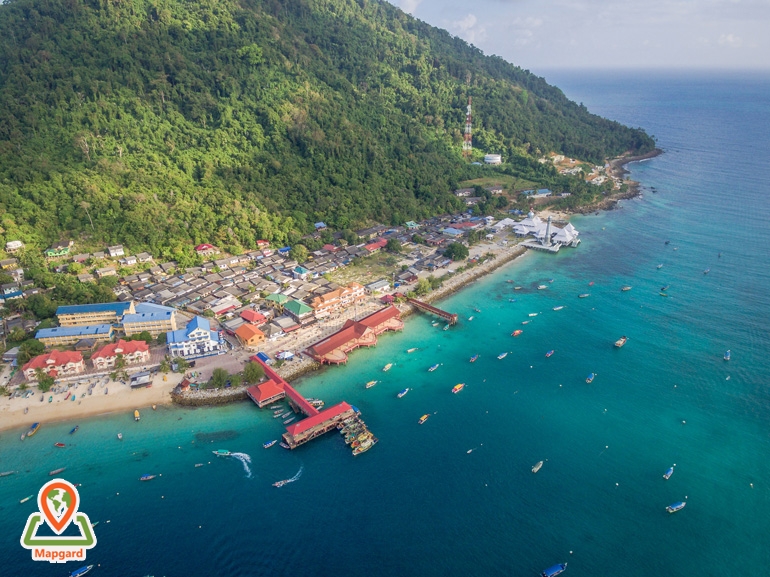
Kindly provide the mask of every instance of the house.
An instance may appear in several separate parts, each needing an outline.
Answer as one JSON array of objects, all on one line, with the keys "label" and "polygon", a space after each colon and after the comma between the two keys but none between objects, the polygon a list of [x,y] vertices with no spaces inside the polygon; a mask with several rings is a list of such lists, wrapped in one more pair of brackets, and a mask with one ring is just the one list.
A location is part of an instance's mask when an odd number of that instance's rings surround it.
[{"label": "house", "polygon": [[386,291],[390,288],[390,283],[387,279],[382,279],[377,281],[370,283],[365,286],[366,293],[372,295]]},{"label": "house", "polygon": [[326,230],[327,226],[324,222],[316,222],[314,225],[314,226],[317,232],[318,231]]},{"label": "house", "polygon": [[55,258],[63,256],[69,254],[71,248],[74,244],[74,241],[68,240],[70,241],[60,241],[53,244],[50,248],[45,250],[44,253],[47,258]]},{"label": "house", "polygon": [[387,240],[383,238],[380,238],[375,241],[371,243],[365,245],[364,248],[366,250],[371,254],[378,252],[387,245]]},{"label": "house", "polygon": [[133,255],[131,255],[123,258],[119,260],[119,263],[123,266],[132,266],[137,264],[137,257]]},{"label": "house", "polygon": [[106,267],[95,270],[96,278],[103,278],[109,276],[117,276],[117,270],[113,267]]},{"label": "house", "polygon": [[278,311],[283,312],[284,305],[289,301],[288,296],[278,293],[268,295],[265,299],[268,305]]},{"label": "house", "polygon": [[153,260],[153,256],[147,252],[143,252],[136,255],[138,262],[143,263],[152,262]]},{"label": "house", "polygon": [[16,252],[24,248],[24,243],[19,240],[14,240],[12,241],[7,241],[5,249],[6,253],[11,254]]},{"label": "house", "polygon": [[66,346],[74,344],[83,339],[88,338],[98,341],[108,341],[112,339],[114,329],[111,324],[97,324],[99,325],[77,326],[64,326],[37,330],[35,338],[48,347],[61,345]]},{"label": "house", "polygon": [[302,302],[291,298],[284,306],[284,311],[300,324],[306,324],[314,319],[313,312],[314,312],[313,308]]},{"label": "house", "polygon": [[220,254],[220,250],[212,245],[207,243],[203,243],[196,246],[194,249],[197,254],[202,257]]},{"label": "house", "polygon": [[137,334],[145,331],[150,333],[154,339],[159,335],[165,332],[177,330],[176,315],[175,310],[171,310],[147,312],[140,312],[133,314],[125,314],[122,319],[122,323],[126,336]]},{"label": "house", "polygon": [[235,335],[238,339],[242,346],[252,348],[258,347],[266,341],[266,336],[260,329],[255,326],[248,323],[244,323],[235,331]]},{"label": "house", "polygon": [[22,369],[26,379],[29,381],[37,381],[38,376],[37,373],[38,369],[50,376],[56,378],[79,374],[85,371],[85,364],[81,353],[79,352],[54,350],[49,353],[37,356],[24,365]]},{"label": "house", "polygon": [[316,318],[321,318],[327,316],[341,308],[348,306],[366,298],[366,293],[365,289],[361,284],[353,282],[349,284],[345,287],[341,287],[314,298],[310,303],[315,312]]},{"label": "house", "polygon": [[78,281],[82,283],[91,282],[95,282],[95,278],[92,274],[88,273],[82,273],[77,275],[77,277]]},{"label": "house", "polygon": [[111,246],[107,248],[108,255],[112,258],[121,257],[125,255],[124,249],[122,245],[114,245],[116,246]]},{"label": "house", "polygon": [[313,276],[311,272],[307,269],[303,267],[298,265],[292,271],[292,275],[294,279],[308,280],[306,279]]},{"label": "house", "polygon": [[266,248],[270,245],[269,241],[265,240],[257,240],[256,242],[257,248],[261,250]]},{"label": "house", "polygon": [[211,330],[208,319],[196,315],[184,329],[167,332],[167,345],[171,357],[182,357],[186,359],[191,359],[226,353],[224,343],[217,332]]},{"label": "house", "polygon": [[454,191],[455,196],[460,197],[469,197],[475,192],[475,188],[466,188],[462,189],[458,189]]},{"label": "house", "polygon": [[254,310],[250,309],[246,309],[240,313],[240,317],[246,322],[253,325],[258,327],[263,325],[267,322],[267,318],[260,313]]},{"label": "house", "polygon": [[103,370],[115,368],[121,355],[126,365],[135,365],[149,362],[150,358],[150,353],[148,344],[143,341],[125,341],[121,339],[116,343],[108,344],[97,351],[91,356],[91,360],[94,366],[97,370]]},{"label": "house", "polygon": [[69,326],[82,326],[100,324],[115,324],[121,322],[124,315],[136,313],[133,303],[113,302],[111,303],[103,303],[79,305],[71,305],[59,306],[56,311],[59,323],[62,327]]},{"label": "house", "polygon": [[0,267],[4,270],[9,270],[14,269],[18,267],[18,260],[15,258],[10,258],[8,259],[0,260]]},{"label": "house", "polygon": [[90,257],[90,254],[86,253],[83,253],[75,255],[72,258],[73,262],[83,264],[81,263],[85,263]]}]

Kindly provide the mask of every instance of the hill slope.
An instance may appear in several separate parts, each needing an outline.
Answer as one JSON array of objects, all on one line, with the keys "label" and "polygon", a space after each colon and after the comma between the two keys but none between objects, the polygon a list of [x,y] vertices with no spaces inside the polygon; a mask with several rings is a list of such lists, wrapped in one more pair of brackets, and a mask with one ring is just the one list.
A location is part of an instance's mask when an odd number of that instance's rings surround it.
[{"label": "hill slope", "polygon": [[373,219],[396,223],[458,208],[449,190],[474,172],[459,156],[467,97],[474,97],[474,144],[480,151],[499,152],[538,171],[532,156],[551,150],[597,162],[628,150],[645,152],[655,145],[645,133],[592,115],[541,79],[408,16],[387,3],[368,0],[15,0],[0,7],[0,216],[6,239],[19,238],[42,246],[67,234],[82,234],[87,244],[119,242],[171,258],[189,250],[190,243],[212,242],[228,248],[253,247],[257,238],[290,243],[320,219],[341,230]]}]

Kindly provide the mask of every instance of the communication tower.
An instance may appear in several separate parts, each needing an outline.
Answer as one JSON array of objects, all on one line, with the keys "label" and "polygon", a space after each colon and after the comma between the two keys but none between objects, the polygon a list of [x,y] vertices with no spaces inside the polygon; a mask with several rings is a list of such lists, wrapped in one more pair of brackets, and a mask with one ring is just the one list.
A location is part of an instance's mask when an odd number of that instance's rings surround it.
[{"label": "communication tower", "polygon": [[472,148],[472,125],[471,102],[471,97],[469,97],[468,102],[467,109],[466,122],[464,134],[464,140],[462,149],[463,151],[463,156],[467,158],[471,158]]}]

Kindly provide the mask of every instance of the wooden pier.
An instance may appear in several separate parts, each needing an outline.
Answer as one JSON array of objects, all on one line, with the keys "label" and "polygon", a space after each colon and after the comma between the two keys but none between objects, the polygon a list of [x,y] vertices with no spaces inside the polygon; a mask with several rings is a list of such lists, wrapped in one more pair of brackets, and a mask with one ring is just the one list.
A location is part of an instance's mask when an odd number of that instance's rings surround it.
[{"label": "wooden pier", "polygon": [[458,315],[454,313],[450,313],[418,300],[412,298],[408,298],[407,301],[419,309],[437,316],[446,320],[451,325],[457,324],[458,319]]}]

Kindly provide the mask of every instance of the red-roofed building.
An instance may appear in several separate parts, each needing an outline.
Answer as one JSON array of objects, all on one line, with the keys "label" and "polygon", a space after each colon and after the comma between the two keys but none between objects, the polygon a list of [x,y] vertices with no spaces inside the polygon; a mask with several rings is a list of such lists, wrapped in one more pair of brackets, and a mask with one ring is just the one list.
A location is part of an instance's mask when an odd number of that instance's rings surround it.
[{"label": "red-roofed building", "polygon": [[270,245],[269,241],[265,240],[257,240],[256,243],[257,248],[262,249],[266,248]]},{"label": "red-roofed building", "polygon": [[332,244],[324,244],[322,248],[327,251],[331,253],[335,253],[340,250],[340,247],[338,247]]},{"label": "red-roofed building", "polygon": [[260,313],[251,309],[247,309],[241,312],[240,317],[245,321],[258,327],[264,325],[267,321],[266,317]]},{"label": "red-roofed building", "polygon": [[145,363],[149,361],[150,357],[149,347],[145,341],[125,341],[121,339],[116,343],[112,343],[105,346],[100,349],[91,356],[92,363],[96,369],[101,370],[112,368],[116,366],[119,355],[122,355],[127,365]]},{"label": "red-roofed building", "polygon": [[214,246],[210,244],[206,243],[198,244],[194,249],[198,255],[203,256],[208,256],[213,255],[220,254],[220,250]]},{"label": "red-roofed building", "polygon": [[42,370],[46,374],[54,378],[78,374],[84,372],[85,368],[85,364],[81,353],[79,352],[54,350],[49,353],[37,356],[24,365],[22,369],[26,379],[29,381],[37,381],[37,369]]},{"label": "red-roofed building", "polygon": [[365,245],[364,248],[372,254],[377,252],[383,248],[387,245],[387,239],[381,238],[373,242]]},{"label": "red-roofed building", "polygon": [[287,426],[287,431],[283,436],[284,441],[292,449],[319,436],[336,429],[338,423],[345,419],[354,416],[355,412],[351,405],[344,401],[313,416],[308,417],[298,422]]},{"label": "red-roofed building", "polygon": [[285,392],[282,384],[277,383],[272,379],[270,379],[258,385],[247,388],[247,395],[261,408],[273,402],[281,399],[285,397]]}]

